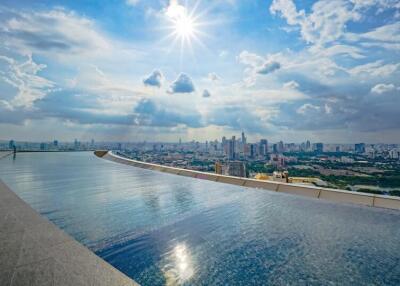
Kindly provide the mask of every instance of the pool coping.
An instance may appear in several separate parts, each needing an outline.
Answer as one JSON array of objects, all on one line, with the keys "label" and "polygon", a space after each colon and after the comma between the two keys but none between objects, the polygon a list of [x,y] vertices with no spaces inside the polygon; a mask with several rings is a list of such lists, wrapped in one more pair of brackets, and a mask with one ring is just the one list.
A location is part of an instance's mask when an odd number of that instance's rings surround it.
[{"label": "pool coping", "polygon": [[307,186],[303,185],[264,180],[260,180],[223,175],[173,167],[157,164],[144,162],[126,158],[118,155],[111,151],[103,150],[96,150],[94,153],[97,157],[124,164],[136,167],[194,178],[201,179],[247,187],[264,189],[270,191],[286,193],[303,196],[343,203],[350,203],[374,207],[400,210],[400,198],[391,196],[362,193],[337,189],[332,189],[313,186]]},{"label": "pool coping", "polygon": [[117,286],[140,285],[106,262],[37,212],[20,198],[0,179],[0,285],[92,285]]}]

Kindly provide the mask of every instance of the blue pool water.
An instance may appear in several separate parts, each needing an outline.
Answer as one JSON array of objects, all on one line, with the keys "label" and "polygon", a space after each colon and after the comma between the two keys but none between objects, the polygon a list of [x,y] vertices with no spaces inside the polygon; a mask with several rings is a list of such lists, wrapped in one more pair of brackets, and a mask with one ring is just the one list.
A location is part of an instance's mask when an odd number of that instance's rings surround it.
[{"label": "blue pool water", "polygon": [[352,205],[339,204],[289,195],[199,180],[130,167],[97,158],[91,153],[20,153],[14,160],[11,156],[0,160],[0,178],[22,198],[38,211],[117,268],[143,285],[381,285],[400,285],[400,212]]}]

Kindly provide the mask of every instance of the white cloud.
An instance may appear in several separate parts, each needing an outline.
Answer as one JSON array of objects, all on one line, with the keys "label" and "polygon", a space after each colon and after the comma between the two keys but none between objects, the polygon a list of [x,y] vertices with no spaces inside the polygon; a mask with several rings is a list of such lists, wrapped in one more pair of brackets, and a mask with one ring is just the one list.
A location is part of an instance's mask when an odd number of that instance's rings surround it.
[{"label": "white cloud", "polygon": [[141,1],[139,0],[126,0],[126,4],[130,6],[135,6]]},{"label": "white cloud", "polygon": [[378,60],[378,61],[356,66],[348,70],[348,73],[352,75],[360,76],[364,76],[383,77],[389,76],[398,70],[400,66],[400,63],[394,64],[395,63],[384,64],[382,60]]},{"label": "white cloud", "polygon": [[371,93],[380,94],[386,93],[389,92],[396,90],[396,88],[394,84],[378,84],[371,88]]},{"label": "white cloud", "polygon": [[257,71],[258,74],[261,74],[265,75],[273,72],[281,68],[281,66],[279,62],[273,61],[268,61],[264,63]]},{"label": "white cloud", "polygon": [[285,89],[296,89],[300,86],[299,85],[296,81],[291,81],[284,83],[283,86]]},{"label": "white cloud", "polygon": [[163,76],[160,70],[154,70],[152,73],[145,78],[143,80],[144,85],[148,86],[152,86],[160,88],[162,84]]},{"label": "white cloud", "polygon": [[187,74],[181,73],[177,78],[171,85],[169,90],[167,91],[170,93],[191,93],[195,91],[195,87],[192,80]]},{"label": "white cloud", "polygon": [[202,97],[207,98],[211,96],[210,92],[206,89],[205,89],[202,94]]},{"label": "white cloud", "polygon": [[55,87],[55,83],[39,75],[42,70],[46,68],[46,65],[34,62],[31,56],[28,56],[27,60],[23,62],[19,62],[14,59],[0,55],[0,60],[6,61],[8,68],[7,73],[3,74],[0,79],[17,89],[17,93],[8,105],[23,107],[32,107],[33,103],[37,100],[45,97],[50,90]]},{"label": "white cloud", "polygon": [[292,0],[274,0],[270,7],[270,11],[273,15],[278,14],[285,18],[288,24],[294,26],[300,26],[302,37],[306,42],[321,45],[332,42],[342,37],[345,31],[346,23],[350,21],[358,21],[360,18],[360,14],[349,5],[349,2],[344,0],[319,1],[314,3],[309,14],[308,14],[303,10],[298,11]]},{"label": "white cloud", "polygon": [[213,82],[220,80],[220,77],[215,73],[213,72],[208,74],[208,79]]},{"label": "white cloud", "polygon": [[311,112],[318,112],[320,111],[320,107],[309,103],[307,103],[303,105],[296,110],[297,113],[300,114],[304,115]]}]

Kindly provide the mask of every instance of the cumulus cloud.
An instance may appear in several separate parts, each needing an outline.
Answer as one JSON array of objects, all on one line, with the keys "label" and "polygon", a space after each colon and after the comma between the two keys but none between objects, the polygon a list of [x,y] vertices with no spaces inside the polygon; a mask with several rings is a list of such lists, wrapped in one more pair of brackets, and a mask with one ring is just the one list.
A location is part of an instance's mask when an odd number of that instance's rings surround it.
[{"label": "cumulus cloud", "polygon": [[377,94],[381,94],[389,92],[396,90],[396,88],[394,84],[378,84],[371,88],[371,93]]},{"label": "cumulus cloud", "polygon": [[207,98],[211,96],[210,92],[206,89],[205,89],[202,94],[202,97]]},{"label": "cumulus cloud", "polygon": [[162,84],[163,75],[162,75],[161,71],[157,70],[154,70],[152,73],[145,78],[143,80],[143,84],[147,86],[152,86],[160,88]]},{"label": "cumulus cloud", "polygon": [[256,71],[258,72],[256,73],[265,75],[273,72],[279,69],[280,69],[281,66],[280,63],[279,63],[275,61],[268,61],[270,62],[266,62],[262,65],[263,66]]},{"label": "cumulus cloud", "polygon": [[169,90],[167,91],[170,93],[191,93],[195,91],[195,87],[193,83],[191,78],[187,75],[183,73],[181,73],[178,77],[171,85]]}]

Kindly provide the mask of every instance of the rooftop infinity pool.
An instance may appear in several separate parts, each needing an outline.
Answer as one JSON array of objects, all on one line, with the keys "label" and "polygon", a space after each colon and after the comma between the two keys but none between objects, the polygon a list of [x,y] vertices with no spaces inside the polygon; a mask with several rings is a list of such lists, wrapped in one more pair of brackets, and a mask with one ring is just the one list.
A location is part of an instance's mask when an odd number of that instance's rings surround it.
[{"label": "rooftop infinity pool", "polygon": [[23,199],[39,212],[104,259],[142,285],[361,285],[400,285],[400,212],[391,210],[336,203],[195,179],[136,168],[100,159],[88,152],[76,153],[19,153],[15,158],[9,156],[0,160],[0,178]]}]

